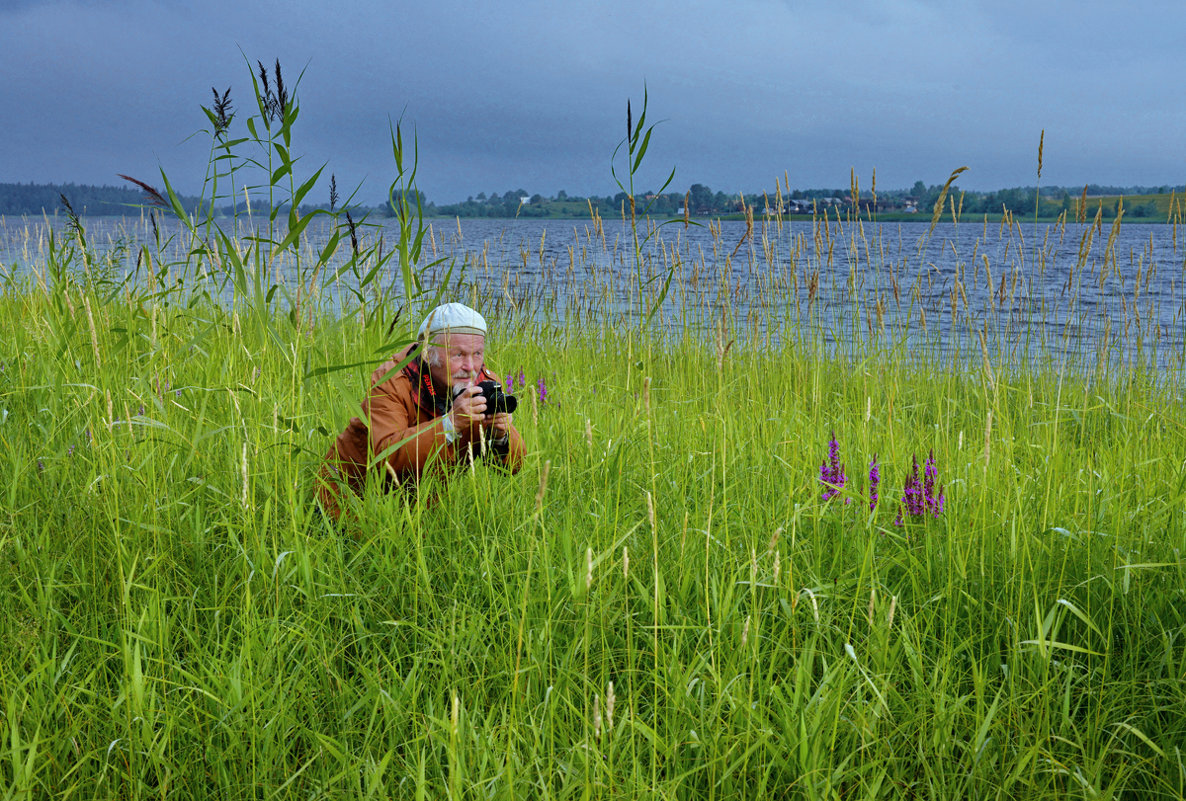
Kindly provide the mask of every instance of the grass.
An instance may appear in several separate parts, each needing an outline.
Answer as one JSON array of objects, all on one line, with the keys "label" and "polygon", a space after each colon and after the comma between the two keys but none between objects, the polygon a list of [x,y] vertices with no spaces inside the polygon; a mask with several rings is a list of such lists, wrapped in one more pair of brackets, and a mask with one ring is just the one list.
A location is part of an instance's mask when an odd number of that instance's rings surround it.
[{"label": "grass", "polygon": [[[1185,413],[1141,374],[1098,385],[1031,370],[986,381],[958,370],[913,368],[881,352],[844,364],[796,346],[733,348],[723,357],[691,334],[660,342],[649,334],[499,321],[493,365],[547,380],[550,398],[516,415],[532,454],[519,476],[472,470],[437,490],[438,504],[368,493],[349,538],[327,530],[310,507],[309,477],[329,437],[352,414],[366,369],[309,381],[306,372],[381,353],[387,332],[328,315],[278,346],[265,331],[212,304],[149,306],[79,287],[56,294],[10,290],[2,297],[5,494],[0,529],[6,782],[13,797],[200,795],[493,796],[837,797],[1096,796],[1178,797],[1186,788],[1180,749],[1186,738],[1183,528]],[[941,517],[894,527],[901,474],[932,448],[949,498]],[[851,479],[837,498],[822,502],[817,471],[834,430]],[[863,466],[875,451],[883,466],[882,502],[868,514]],[[95,337],[65,313],[66,302],[94,317]],[[610,681],[617,697],[612,730],[603,707]]]},{"label": "grass", "polygon": [[[433,280],[411,208],[403,204],[400,243],[385,259],[352,220],[339,226],[349,259],[323,271],[332,247],[287,260],[294,284],[277,282],[277,263],[299,245],[281,223],[251,239],[218,238],[217,224],[191,220],[190,239],[105,255],[88,246],[80,220],[25,277],[5,273],[0,308],[0,684],[0,782],[6,798],[148,797],[505,798],[1178,798],[1186,794],[1186,561],[1186,421],[1177,362],[1152,371],[1139,359],[1078,373],[982,346],[982,363],[940,356],[936,328],[861,328],[886,297],[854,296],[852,311],[811,312],[818,287],[872,268],[819,255],[866,236],[859,223],[830,225],[790,254],[788,285],[734,271],[728,246],[677,274],[651,226],[613,258],[636,269],[621,297],[581,254],[562,298],[478,276]],[[343,532],[331,529],[312,506],[312,476],[332,437],[356,411],[371,369],[402,342],[434,301],[428,283],[484,310],[494,326],[487,359],[497,372],[525,375],[516,421],[531,451],[519,475],[470,468],[412,498],[369,490]],[[933,453],[947,502],[941,514],[894,524],[907,468]],[[819,469],[834,434],[848,479],[827,501]],[[962,311],[972,332],[996,309],[991,292]],[[880,503],[870,511],[867,466],[875,454],[881,467]],[[264,110],[283,139],[296,109]],[[376,274],[395,275],[397,287],[379,291]],[[983,262],[1002,283],[1010,266]]]}]

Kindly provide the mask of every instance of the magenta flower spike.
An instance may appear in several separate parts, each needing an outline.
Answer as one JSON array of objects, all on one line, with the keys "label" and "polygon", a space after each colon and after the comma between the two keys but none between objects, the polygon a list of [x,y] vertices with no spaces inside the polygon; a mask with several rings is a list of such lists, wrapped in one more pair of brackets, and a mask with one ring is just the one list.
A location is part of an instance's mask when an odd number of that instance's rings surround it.
[{"label": "magenta flower spike", "polygon": [[922,498],[923,492],[919,476],[919,467],[916,457],[912,455],[912,468],[906,474],[903,486],[903,493],[901,499],[901,506],[898,516],[894,521],[895,525],[900,526],[904,524],[905,519],[922,515],[923,502]]},{"label": "magenta flower spike", "polygon": [[821,464],[819,481],[823,486],[821,493],[822,500],[827,500],[838,495],[846,482],[846,477],[844,466],[840,461],[839,454],[839,445],[833,430],[828,445],[828,457]]},{"label": "magenta flower spike", "polygon": [[894,524],[901,527],[907,519],[929,517],[938,518],[942,513],[945,503],[944,486],[937,483],[938,472],[932,449],[923,466],[923,474],[920,480],[918,463],[916,456],[912,456],[912,469],[907,472],[903,487],[900,510]]},{"label": "magenta flower spike", "polygon": [[924,467],[923,500],[924,509],[928,512],[933,512],[936,507],[936,501],[934,493],[937,470],[934,459],[932,449],[929,454]]},{"label": "magenta flower spike", "polygon": [[825,501],[829,499],[835,494],[833,489],[830,485],[830,471],[826,458],[820,465],[820,472],[819,481],[823,488],[821,492],[821,498]]},{"label": "magenta flower spike", "polygon": [[870,491],[869,510],[874,511],[877,505],[878,499],[878,488],[880,480],[880,472],[876,453],[874,454],[869,466],[869,481]]}]

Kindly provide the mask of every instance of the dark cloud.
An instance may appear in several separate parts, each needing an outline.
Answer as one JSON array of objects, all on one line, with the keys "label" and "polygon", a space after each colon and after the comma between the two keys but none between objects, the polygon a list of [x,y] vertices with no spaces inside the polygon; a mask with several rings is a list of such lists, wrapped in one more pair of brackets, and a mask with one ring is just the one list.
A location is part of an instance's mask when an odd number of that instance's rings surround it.
[{"label": "dark cloud", "polygon": [[401,118],[419,136],[422,186],[432,199],[447,201],[494,189],[603,194],[613,191],[608,158],[624,132],[625,99],[638,111],[645,82],[657,127],[644,178],[657,184],[675,164],[680,189],[696,181],[730,192],[768,187],[786,172],[794,186],[846,186],[851,169],[885,187],[942,182],[955,166],[969,165],[963,185],[983,189],[1034,182],[1038,134],[1047,130],[1043,183],[1180,183],[1185,114],[1165,90],[1185,58],[1173,44],[1186,12],[1172,4],[1141,4],[1120,14],[1104,3],[948,3],[902,0],[834,5],[770,1],[561,4],[536,0],[512,3],[236,3],[170,4],[152,1],[2,2],[10,34],[0,56],[0,104],[18,112],[7,116],[1,180],[110,181],[115,172],[154,173],[162,165],[184,186],[196,186],[206,161],[203,138],[186,139],[206,123],[198,106],[229,85],[241,116],[251,109],[249,64],[280,58],[291,79],[304,69],[299,91],[303,109],[294,145],[310,166],[327,162],[343,184],[366,180],[365,197],[381,198],[392,171],[387,121]]}]

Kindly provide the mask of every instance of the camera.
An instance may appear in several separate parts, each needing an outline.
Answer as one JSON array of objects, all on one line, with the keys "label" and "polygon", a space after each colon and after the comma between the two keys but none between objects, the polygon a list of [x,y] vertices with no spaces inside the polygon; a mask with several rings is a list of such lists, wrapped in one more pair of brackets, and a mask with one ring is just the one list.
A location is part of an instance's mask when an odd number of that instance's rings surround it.
[{"label": "camera", "polygon": [[498,413],[514,413],[519,403],[514,395],[506,394],[498,383],[493,381],[482,381],[477,385],[481,390],[481,395],[486,401],[486,414],[490,415]]}]

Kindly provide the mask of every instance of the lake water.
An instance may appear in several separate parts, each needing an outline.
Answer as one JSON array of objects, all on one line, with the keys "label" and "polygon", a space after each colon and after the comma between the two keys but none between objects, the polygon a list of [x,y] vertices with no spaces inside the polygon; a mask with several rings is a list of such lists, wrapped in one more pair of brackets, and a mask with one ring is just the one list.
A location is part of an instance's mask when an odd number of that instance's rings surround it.
[{"label": "lake water", "polygon": [[[575,309],[620,316],[624,324],[654,310],[652,324],[713,329],[723,316],[745,337],[763,339],[810,335],[841,351],[868,337],[977,360],[985,352],[1003,360],[1066,359],[1088,367],[1101,361],[1181,368],[1186,356],[1186,313],[1182,285],[1186,277],[1186,232],[1173,225],[1126,223],[1113,230],[1110,220],[1095,229],[1085,224],[943,222],[931,229],[930,222],[756,222],[750,234],[742,221],[640,226],[641,260],[636,259],[629,225],[620,220],[467,220],[433,220],[424,247],[426,261],[438,261],[428,280],[439,280],[452,265],[454,279],[463,274],[484,307],[496,313],[527,307],[559,316]],[[44,261],[49,228],[64,237],[64,219],[0,218],[0,263],[7,274],[19,274]],[[84,219],[91,244],[129,272],[134,269],[140,246],[156,247],[153,228],[147,217]],[[310,224],[304,241],[305,265],[299,268],[291,258],[272,265],[272,281],[293,284],[334,230],[326,217]],[[357,229],[361,249],[378,245],[388,254],[399,233],[394,219],[379,218]],[[176,222],[157,220],[166,260],[183,260],[186,248]],[[350,253],[349,236],[322,272],[323,276],[342,264]],[[398,285],[397,270],[389,264],[383,281]]]}]

